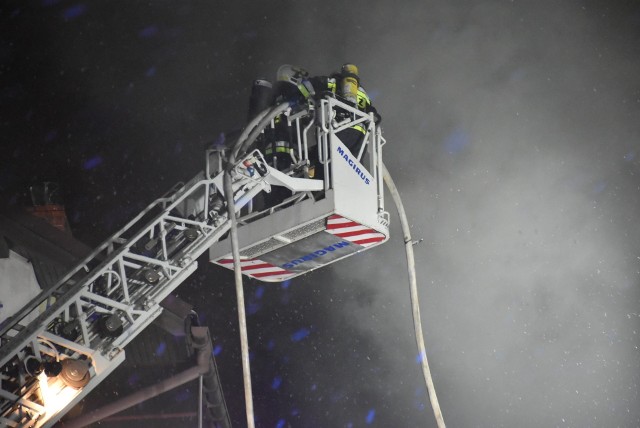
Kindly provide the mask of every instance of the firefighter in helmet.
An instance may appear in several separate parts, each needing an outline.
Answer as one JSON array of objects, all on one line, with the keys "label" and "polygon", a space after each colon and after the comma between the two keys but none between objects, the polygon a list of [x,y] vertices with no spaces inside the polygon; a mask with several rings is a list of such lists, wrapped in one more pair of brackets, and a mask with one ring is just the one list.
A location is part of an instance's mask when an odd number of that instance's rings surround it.
[{"label": "firefighter in helmet", "polygon": [[[266,108],[287,101],[295,111],[296,107],[306,105],[309,99],[318,99],[330,95],[366,113],[373,113],[375,122],[380,123],[380,117],[361,84],[358,69],[354,64],[347,63],[342,66],[340,71],[327,76],[310,76],[309,72],[301,67],[285,64],[278,68],[276,82],[272,85],[267,80],[256,80],[253,85],[249,111],[249,120]],[[290,124],[287,115],[283,114],[276,118],[274,128],[265,131],[264,135],[258,140],[258,146],[271,166],[282,171],[290,169],[293,164],[293,151],[297,144],[295,131]],[[364,142],[366,130],[362,123],[340,131],[337,135],[350,151],[357,156]],[[286,188],[278,188],[277,192],[283,195],[271,195],[270,199],[281,200],[291,194]],[[338,120],[347,118],[350,113],[343,108],[335,112]],[[310,154],[312,164],[317,154],[314,149]],[[320,167],[315,178],[323,179]]]},{"label": "firefighter in helmet", "polygon": [[[328,84],[333,90],[337,97],[346,103],[351,105],[366,113],[373,113],[375,123],[378,124],[381,118],[361,84],[357,66],[353,64],[347,63],[341,67],[340,73],[335,73],[328,79]],[[360,149],[366,134],[366,128],[361,124],[357,124],[338,133],[340,139],[354,155],[358,155]],[[342,110],[337,112],[337,116],[345,118],[350,114],[346,111]]]},{"label": "firefighter in helmet", "polygon": [[[288,102],[294,110],[300,106],[306,105],[307,99],[315,94],[314,89],[309,80],[309,73],[303,68],[286,64],[279,67],[274,84],[262,79],[254,81],[250,100],[249,113],[249,120],[253,119],[261,111],[271,106],[279,105],[284,102]],[[288,171],[294,164],[294,149],[297,145],[296,135],[287,115],[283,113],[274,119],[274,127],[266,129],[257,141],[257,146],[264,155],[266,160],[269,165],[281,171]],[[270,194],[265,196],[267,206],[272,206],[291,196],[291,192],[283,186],[273,186]]]},{"label": "firefighter in helmet", "polygon": [[[300,67],[286,64],[281,66],[277,72],[277,80],[273,88],[267,80],[255,80],[252,92],[252,98],[250,108],[250,118],[264,108],[284,102],[290,102],[293,107],[305,104],[309,98],[321,98],[327,95],[335,96],[342,101],[353,106],[366,113],[373,113],[375,122],[379,123],[381,118],[361,84],[357,66],[347,63],[342,66],[340,71],[327,76],[318,76],[310,77],[308,71]],[[272,135],[267,136],[265,140],[266,146],[263,151],[273,166],[280,170],[285,170],[291,166],[294,135],[285,115],[276,119],[276,125]],[[364,140],[366,130],[360,123],[342,131],[337,135],[353,154],[357,155]],[[337,112],[338,116],[344,118],[348,116],[348,111],[342,110]],[[253,96],[259,93],[260,97]]]}]

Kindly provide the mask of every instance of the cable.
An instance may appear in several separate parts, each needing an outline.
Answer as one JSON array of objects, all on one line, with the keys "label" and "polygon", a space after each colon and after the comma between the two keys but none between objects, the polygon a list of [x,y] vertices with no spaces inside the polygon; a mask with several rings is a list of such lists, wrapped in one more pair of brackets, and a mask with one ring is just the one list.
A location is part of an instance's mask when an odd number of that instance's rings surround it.
[{"label": "cable", "polygon": [[23,363],[25,370],[30,376],[34,376],[34,373],[31,372],[27,363],[28,363],[29,360],[33,359],[37,361],[39,365],[41,362],[35,356],[31,355],[29,355],[24,359]]},{"label": "cable", "polygon": [[426,384],[431,404],[436,420],[438,428],[445,428],[444,419],[438,401],[427,358],[426,351],[422,329],[417,288],[417,283],[412,239],[410,234],[410,230],[405,211],[398,191],[384,163],[382,165],[384,181],[391,194],[397,209],[403,230],[410,285],[413,318],[417,344],[421,361],[423,374]]},{"label": "cable", "polygon": [[254,428],[254,418],[248,341],[244,296],[237,228],[237,223],[231,173],[235,165],[238,156],[242,156],[244,152],[257,137],[265,126],[276,116],[282,113],[289,107],[289,103],[283,103],[274,107],[269,107],[257,115],[245,129],[234,145],[228,159],[223,178],[223,185],[227,206],[228,216],[231,222],[230,238],[234,263],[234,275],[238,305],[238,311],[244,386],[247,423],[249,428]]},{"label": "cable", "polygon": [[47,345],[53,352],[55,355],[57,363],[58,362],[60,361],[60,357],[59,352],[55,346],[48,340],[44,338],[40,337],[39,336],[37,340],[43,344]]},{"label": "cable", "polygon": [[239,150],[249,134],[260,122],[264,117],[264,116],[268,114],[271,109],[271,107],[264,110],[257,115],[244,129],[241,134],[238,138],[233,144],[231,157],[236,158]]},{"label": "cable", "polygon": [[242,363],[246,408],[246,412],[248,428],[254,428],[254,421],[253,406],[248,343],[243,286],[238,239],[237,230],[237,223],[230,170],[226,170],[224,174],[224,186],[227,203],[228,215],[231,220],[231,229],[230,233],[232,252],[234,263],[234,275],[238,305],[239,328],[240,330]]},{"label": "cable", "polygon": [[[237,222],[232,184],[231,172],[235,164],[237,156],[244,152],[270,120],[288,108],[288,104],[284,103],[260,113],[252,122],[245,130],[232,149],[224,175],[224,191],[227,203],[228,216],[231,221],[230,237],[234,264],[234,275],[238,305],[238,310],[245,398],[248,428],[254,428],[254,418],[247,331],[244,295],[237,229]],[[382,163],[384,181],[391,193],[399,215],[403,231],[410,284],[413,318],[417,345],[420,352],[421,365],[431,404],[436,420],[438,428],[445,428],[443,416],[439,405],[426,354],[420,316],[412,238],[405,211],[398,191],[385,165]]]},{"label": "cable", "polygon": [[254,419],[250,367],[248,347],[248,341],[243,286],[237,230],[237,223],[231,174],[231,168],[227,168],[224,173],[224,191],[227,202],[228,215],[231,221],[230,237],[234,264],[234,276],[235,280],[238,309],[239,326],[241,343],[241,350],[245,398],[247,423],[248,428],[254,428]]},{"label": "cable", "polygon": [[247,150],[250,146],[258,137],[266,126],[276,117],[284,112],[290,107],[289,103],[285,102],[269,109],[263,116],[262,112],[259,116],[261,119],[251,132],[248,135],[243,142],[240,138],[232,153],[232,156],[234,163],[238,156],[244,156]]}]

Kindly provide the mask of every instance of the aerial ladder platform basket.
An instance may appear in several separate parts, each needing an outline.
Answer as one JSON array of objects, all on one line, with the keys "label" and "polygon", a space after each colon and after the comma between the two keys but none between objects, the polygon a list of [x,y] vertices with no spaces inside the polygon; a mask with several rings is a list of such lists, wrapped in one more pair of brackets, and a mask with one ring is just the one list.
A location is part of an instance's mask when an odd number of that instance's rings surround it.
[{"label": "aerial ladder platform basket", "polygon": [[[383,243],[389,238],[389,214],[384,210],[382,160],[381,151],[385,141],[372,115],[365,113],[332,97],[327,97],[301,107],[282,104],[262,113],[251,123],[233,148],[216,148],[208,151],[205,170],[186,183],[179,183],[166,194],[152,203],[91,253],[55,284],[33,297],[29,303],[0,322],[0,427],[50,427],[99,384],[126,358],[125,346],[162,313],[164,300],[197,269],[199,257],[208,251],[211,262],[234,269],[228,238],[233,221],[226,208],[234,205],[238,228],[242,272],[249,277],[270,282],[284,281]],[[270,166],[254,143],[274,125],[276,116],[290,125],[296,137],[291,169],[281,171]],[[366,131],[357,153],[350,152],[339,136],[354,125]],[[292,195],[271,207],[253,202],[271,190],[275,186],[285,186]],[[225,183],[232,194],[225,195]]]},{"label": "aerial ladder platform basket", "polygon": [[[242,274],[262,281],[277,282],[290,279],[385,242],[389,236],[389,215],[384,210],[384,202],[381,152],[384,140],[372,116],[342,103],[332,97],[321,101],[315,114],[315,128],[309,127],[309,115],[291,115],[289,119],[299,138],[300,165],[308,161],[303,154],[311,152],[316,161],[315,170],[324,180],[292,180],[270,167],[270,174],[266,180],[272,185],[283,185],[293,192],[291,200],[299,202],[277,209],[269,208],[269,215],[252,221],[250,214],[238,229]],[[356,126],[366,131],[358,153],[352,153],[340,139],[340,132]],[[229,245],[215,245],[210,248],[209,257],[212,262],[230,269],[234,267]],[[338,108],[346,117],[339,123],[334,117]]]}]

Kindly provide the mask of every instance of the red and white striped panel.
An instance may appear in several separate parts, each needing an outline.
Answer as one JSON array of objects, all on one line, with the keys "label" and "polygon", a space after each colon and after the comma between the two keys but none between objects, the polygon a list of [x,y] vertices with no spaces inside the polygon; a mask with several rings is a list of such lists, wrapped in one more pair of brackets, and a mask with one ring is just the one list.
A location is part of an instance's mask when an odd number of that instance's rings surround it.
[{"label": "red and white striped panel", "polygon": [[385,235],[373,229],[338,215],[333,215],[328,218],[327,225],[327,232],[348,241],[359,245],[365,247],[371,246],[381,242],[387,239]]},{"label": "red and white striped panel", "polygon": [[[267,281],[283,281],[291,277],[296,275],[296,273],[282,269],[281,267],[273,265],[257,259],[245,259],[240,261],[242,273],[251,277]],[[233,259],[224,258],[216,261],[215,263],[219,264],[232,270],[234,269],[234,264]]]}]

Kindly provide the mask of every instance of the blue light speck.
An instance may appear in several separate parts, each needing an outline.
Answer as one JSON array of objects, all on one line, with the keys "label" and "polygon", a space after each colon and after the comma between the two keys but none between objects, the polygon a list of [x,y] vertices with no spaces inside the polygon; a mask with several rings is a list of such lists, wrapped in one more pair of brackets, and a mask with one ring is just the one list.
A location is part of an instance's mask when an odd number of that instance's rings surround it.
[{"label": "blue light speck", "polygon": [[75,5],[70,7],[64,10],[63,15],[64,19],[68,21],[72,20],[82,15],[86,12],[86,5],[82,4],[77,4]]},{"label": "blue light speck", "polygon": [[90,170],[96,167],[102,163],[104,159],[100,156],[94,156],[83,163],[83,169],[86,170]]},{"label": "blue light speck", "polygon": [[370,409],[367,415],[366,419],[366,423],[368,424],[372,424],[375,418],[375,409]]},{"label": "blue light speck", "polygon": [[220,345],[216,345],[213,350],[212,352],[214,356],[216,356],[220,355],[223,349],[224,348]]},{"label": "blue light speck", "polygon": [[163,355],[166,350],[167,345],[166,344],[165,342],[161,342],[156,349],[155,353],[157,357]]},{"label": "blue light speck", "polygon": [[297,331],[291,335],[291,340],[295,342],[298,342],[302,340],[307,337],[310,333],[309,329],[303,328],[302,328]]},{"label": "blue light speck", "polygon": [[153,37],[157,35],[159,31],[157,27],[153,25],[149,26],[144,28],[145,29],[140,30],[138,34],[140,38],[149,38]]},{"label": "blue light speck", "polygon": [[138,383],[140,379],[140,375],[138,373],[134,373],[128,378],[128,382],[129,386],[134,386]]},{"label": "blue light speck", "polygon": [[287,305],[289,302],[290,304],[291,297],[289,293],[283,293],[283,294],[280,299],[280,303],[284,305]]},{"label": "blue light speck", "polygon": [[286,421],[284,419],[280,419],[280,421],[279,419],[276,425],[276,428],[283,428],[285,425]]},{"label": "blue light speck", "polygon": [[282,382],[282,378],[278,376],[277,376],[272,380],[271,387],[274,390],[276,390],[281,386]]},{"label": "blue light speck", "polygon": [[148,77],[152,77],[156,75],[157,70],[155,66],[152,66],[146,71],[145,76]]},{"label": "blue light speck", "polygon": [[224,133],[220,133],[213,143],[213,146],[216,147],[220,148],[224,147],[225,143],[225,135]]},{"label": "blue light speck", "polygon": [[257,299],[261,299],[263,297],[265,289],[264,286],[258,286],[255,291],[255,296]]},{"label": "blue light speck", "polygon": [[175,395],[175,401],[180,402],[182,402],[188,400],[191,396],[191,394],[189,390],[186,389],[179,392]]},{"label": "blue light speck", "polygon": [[256,313],[260,310],[262,306],[260,303],[253,302],[249,304],[248,304],[246,308],[246,311],[247,315],[252,315]]},{"label": "blue light speck", "polygon": [[457,128],[445,138],[444,145],[447,152],[451,154],[456,154],[464,150],[470,143],[470,139],[469,135],[460,128]]}]

